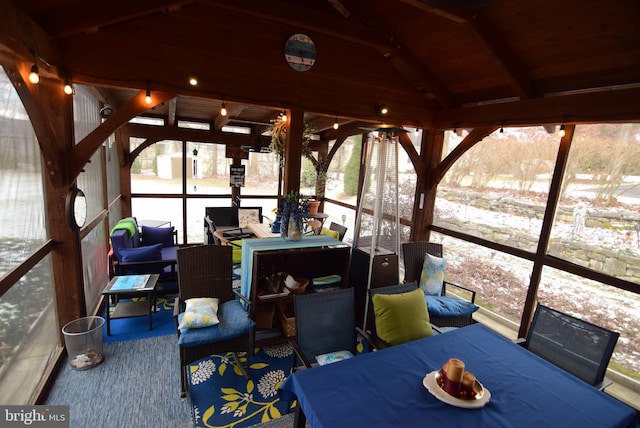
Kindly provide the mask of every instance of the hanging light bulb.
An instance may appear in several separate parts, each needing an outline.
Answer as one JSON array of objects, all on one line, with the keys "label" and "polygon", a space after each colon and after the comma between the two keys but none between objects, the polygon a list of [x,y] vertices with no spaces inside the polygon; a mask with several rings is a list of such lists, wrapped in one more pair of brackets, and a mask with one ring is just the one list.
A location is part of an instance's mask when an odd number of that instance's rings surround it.
[{"label": "hanging light bulb", "polygon": [[70,81],[67,79],[65,82],[63,90],[65,94],[69,95],[73,95],[75,91]]},{"label": "hanging light bulb", "polygon": [[227,116],[228,112],[226,108],[225,104],[223,101],[220,111],[220,115],[224,117],[225,116]]},{"label": "hanging light bulb", "polygon": [[559,131],[559,135],[561,138],[565,136],[565,125],[563,124],[561,124]]},{"label": "hanging light bulb", "polygon": [[198,83],[198,78],[195,76],[190,76],[188,81],[191,86],[197,86],[199,82]]},{"label": "hanging light bulb", "polygon": [[152,102],[151,94],[149,89],[148,90],[147,88],[145,97],[145,101],[147,104],[151,104]]},{"label": "hanging light bulb", "polygon": [[282,122],[286,122],[287,120],[287,115],[285,110],[283,109],[281,113],[281,120]]},{"label": "hanging light bulb", "polygon": [[39,72],[39,68],[35,63],[31,68],[30,73],[28,77],[29,81],[33,84],[38,84],[40,80]]},{"label": "hanging light bulb", "polygon": [[333,126],[333,129],[336,130],[339,128],[339,124],[336,116]]}]

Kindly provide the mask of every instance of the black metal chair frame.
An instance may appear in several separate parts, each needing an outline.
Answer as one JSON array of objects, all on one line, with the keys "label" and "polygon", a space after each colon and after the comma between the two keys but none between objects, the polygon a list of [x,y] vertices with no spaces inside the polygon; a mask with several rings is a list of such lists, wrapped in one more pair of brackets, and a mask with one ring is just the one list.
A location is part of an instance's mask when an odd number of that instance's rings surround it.
[{"label": "black metal chair frame", "polygon": [[605,378],[606,371],[614,349],[619,337],[618,333],[538,303],[525,341],[519,341],[522,346],[559,367],[601,390],[610,385],[612,381]]},{"label": "black metal chair frame", "polygon": [[[238,297],[248,304],[251,302],[232,289],[232,250],[230,246],[208,245],[195,245],[177,249],[177,255],[179,294],[175,301],[174,316],[178,338],[181,334],[178,328],[178,315],[185,310],[185,301],[190,298],[209,297],[218,297],[220,305]],[[207,356],[217,353],[233,352],[237,365],[248,379],[249,360],[253,348],[251,331],[240,336],[231,339],[190,347],[180,346],[181,396],[186,397],[186,366]],[[246,367],[242,365],[239,356],[240,352],[246,352]]]},{"label": "black metal chair frame", "polygon": [[347,227],[346,227],[334,222],[331,222],[329,226],[329,230],[337,231],[339,234],[338,238],[341,242],[342,241],[346,233],[347,229]]},{"label": "black metal chair frame", "polygon": [[[414,282],[419,283],[424,262],[424,255],[428,253],[436,257],[443,257],[443,245],[439,243],[421,241],[402,243],[402,249],[405,275],[404,280],[405,283]],[[442,327],[463,327],[474,323],[472,315],[460,317],[451,317],[433,316],[430,314],[432,324]],[[441,295],[453,298],[460,298],[447,293],[447,287],[462,290],[470,296],[469,301],[475,303],[476,292],[475,291],[460,285],[444,281]]]},{"label": "black metal chair frame", "polygon": [[[296,329],[296,338],[289,340],[298,358],[307,369],[313,366],[312,360],[316,355],[345,350],[349,351],[356,356],[357,336],[353,288],[345,288],[339,290],[317,293],[293,295]],[[294,368],[298,365],[294,363]]]}]

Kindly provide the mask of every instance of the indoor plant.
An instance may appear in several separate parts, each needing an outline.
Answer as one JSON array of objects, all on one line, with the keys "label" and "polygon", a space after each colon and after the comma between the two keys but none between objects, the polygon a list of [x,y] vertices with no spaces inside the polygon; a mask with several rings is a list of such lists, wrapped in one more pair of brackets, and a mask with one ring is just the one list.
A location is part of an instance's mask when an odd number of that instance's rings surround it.
[{"label": "indoor plant", "polygon": [[281,217],[281,225],[280,229],[281,237],[285,238],[286,237],[293,240],[298,240],[302,238],[302,233],[303,223],[308,213],[308,203],[306,198],[301,198],[297,191],[291,191],[287,196],[280,200],[279,206],[279,210]]}]

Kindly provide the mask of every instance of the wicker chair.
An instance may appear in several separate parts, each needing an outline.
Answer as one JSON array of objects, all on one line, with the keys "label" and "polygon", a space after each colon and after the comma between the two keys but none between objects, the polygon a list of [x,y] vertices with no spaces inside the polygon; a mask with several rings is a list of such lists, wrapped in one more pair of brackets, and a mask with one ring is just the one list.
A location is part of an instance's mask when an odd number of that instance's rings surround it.
[{"label": "wicker chair", "polygon": [[[404,282],[407,283],[415,281],[419,284],[425,256],[426,252],[436,257],[443,257],[443,249],[442,244],[422,241],[402,243],[402,249],[404,264]],[[431,322],[440,327],[461,327],[469,325],[473,323],[472,315],[456,317],[448,317],[433,315],[430,310]],[[469,296],[469,302],[474,304],[476,292],[462,286],[445,281],[443,285],[442,294],[447,298],[456,299],[459,297],[447,296],[447,288],[454,288]]]},{"label": "wicker chair", "polygon": [[542,305],[538,304],[526,339],[522,344],[525,348],[601,390],[602,390],[613,382],[605,378],[605,372],[620,334]]},{"label": "wicker chair", "polygon": [[[255,324],[248,316],[246,311],[235,297],[239,297],[248,304],[249,302],[232,289],[232,251],[230,246],[208,245],[198,245],[177,249],[177,257],[179,291],[174,310],[174,316],[179,339],[181,379],[181,397],[186,396],[186,366],[211,354],[233,352],[238,366],[248,379],[249,358],[252,353],[251,332]],[[191,329],[178,329],[180,314],[184,312],[187,298],[215,297],[219,299],[218,317],[221,322],[215,326]],[[239,352],[246,352],[246,367],[240,363]]]}]

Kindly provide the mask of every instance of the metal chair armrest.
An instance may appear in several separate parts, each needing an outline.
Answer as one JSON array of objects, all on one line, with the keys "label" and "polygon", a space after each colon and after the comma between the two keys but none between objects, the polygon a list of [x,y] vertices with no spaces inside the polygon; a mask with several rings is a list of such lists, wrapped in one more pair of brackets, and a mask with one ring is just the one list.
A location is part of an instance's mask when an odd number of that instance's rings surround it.
[{"label": "metal chair armrest", "polygon": [[443,295],[447,295],[447,294],[446,290],[447,286],[453,287],[464,291],[465,292],[470,294],[470,299],[468,300],[472,303],[475,303],[476,291],[463,286],[446,281],[444,281],[443,286]]}]

